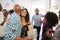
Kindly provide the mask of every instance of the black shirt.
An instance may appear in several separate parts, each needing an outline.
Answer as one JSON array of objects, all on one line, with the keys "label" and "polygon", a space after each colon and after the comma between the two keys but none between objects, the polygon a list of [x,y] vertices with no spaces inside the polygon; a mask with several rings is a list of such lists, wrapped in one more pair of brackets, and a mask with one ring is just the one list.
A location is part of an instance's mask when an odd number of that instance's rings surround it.
[{"label": "black shirt", "polygon": [[25,25],[22,27],[21,36],[23,38],[27,37],[28,25],[29,24]]}]

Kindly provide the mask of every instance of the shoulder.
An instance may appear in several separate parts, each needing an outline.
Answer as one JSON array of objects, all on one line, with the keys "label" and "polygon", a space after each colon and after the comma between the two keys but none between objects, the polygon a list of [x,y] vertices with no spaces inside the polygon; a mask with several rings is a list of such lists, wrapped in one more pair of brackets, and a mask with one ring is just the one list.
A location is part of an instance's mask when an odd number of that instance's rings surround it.
[{"label": "shoulder", "polygon": [[11,19],[20,19],[20,15],[19,17],[16,13],[12,13],[11,15]]},{"label": "shoulder", "polygon": [[42,16],[42,14],[39,14],[39,16]]},{"label": "shoulder", "polygon": [[36,15],[33,15],[32,18],[36,17]]}]

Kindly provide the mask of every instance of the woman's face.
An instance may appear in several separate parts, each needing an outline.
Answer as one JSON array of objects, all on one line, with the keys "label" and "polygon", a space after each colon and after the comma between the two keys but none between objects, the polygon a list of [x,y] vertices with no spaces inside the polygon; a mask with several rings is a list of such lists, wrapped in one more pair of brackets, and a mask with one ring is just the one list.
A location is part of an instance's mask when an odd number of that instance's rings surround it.
[{"label": "woman's face", "polygon": [[22,10],[21,16],[24,17],[26,17],[27,11],[26,10]]}]

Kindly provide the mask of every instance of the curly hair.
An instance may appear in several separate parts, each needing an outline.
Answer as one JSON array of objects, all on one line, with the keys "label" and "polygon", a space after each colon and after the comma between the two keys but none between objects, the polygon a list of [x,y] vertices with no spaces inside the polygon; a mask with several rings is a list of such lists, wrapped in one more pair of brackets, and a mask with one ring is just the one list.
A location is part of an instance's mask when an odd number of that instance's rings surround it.
[{"label": "curly hair", "polygon": [[45,14],[45,18],[46,18],[48,23],[53,26],[56,26],[54,25],[58,24],[58,16],[53,12],[47,12],[46,16]]}]

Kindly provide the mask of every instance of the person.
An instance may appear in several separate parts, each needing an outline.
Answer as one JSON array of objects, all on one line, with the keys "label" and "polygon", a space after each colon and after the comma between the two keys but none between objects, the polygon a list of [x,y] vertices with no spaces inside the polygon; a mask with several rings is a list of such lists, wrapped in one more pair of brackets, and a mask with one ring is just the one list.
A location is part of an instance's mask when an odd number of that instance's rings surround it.
[{"label": "person", "polygon": [[0,3],[0,40],[3,40],[4,36],[4,33],[6,29],[7,23],[8,25],[8,20],[4,20],[5,17],[2,10],[2,5]]},{"label": "person", "polygon": [[20,8],[20,6],[19,5],[15,5],[14,8],[15,13],[13,13],[11,14],[11,18],[8,26],[5,32],[4,39],[5,40],[14,40],[18,38],[19,39],[21,32],[21,27],[20,16],[19,17],[20,13],[19,11],[21,11]]},{"label": "person", "polygon": [[2,9],[2,11],[3,13],[7,11],[6,9]]},{"label": "person", "polygon": [[42,20],[41,22],[41,17],[45,17],[43,15],[39,14],[39,9],[37,7],[35,10],[36,16],[35,14],[32,18],[32,24],[34,20],[34,28],[38,29],[37,30],[37,40],[39,40],[39,35],[41,26]]},{"label": "person", "polygon": [[47,12],[47,15],[46,13],[45,18],[43,22],[43,29],[42,36],[42,40],[49,40],[53,39],[52,33],[54,33],[53,28],[52,30],[53,26],[56,26],[54,25],[58,24],[58,19],[57,15],[53,12]]},{"label": "person", "polygon": [[31,38],[29,39],[29,37],[24,38],[24,39],[20,37],[21,35],[21,31],[22,27],[20,18],[21,10],[20,6],[17,4],[14,6],[14,13],[11,14],[11,18],[7,28],[6,29],[4,37],[4,40],[32,40]]},{"label": "person", "polygon": [[28,26],[30,23],[29,13],[27,9],[25,7],[23,10],[22,8],[21,17],[22,26],[21,37],[23,38],[27,37]]}]

